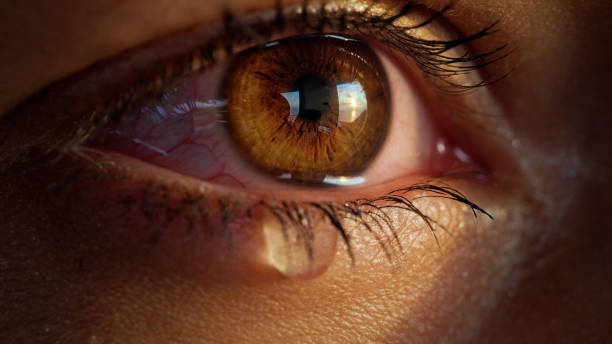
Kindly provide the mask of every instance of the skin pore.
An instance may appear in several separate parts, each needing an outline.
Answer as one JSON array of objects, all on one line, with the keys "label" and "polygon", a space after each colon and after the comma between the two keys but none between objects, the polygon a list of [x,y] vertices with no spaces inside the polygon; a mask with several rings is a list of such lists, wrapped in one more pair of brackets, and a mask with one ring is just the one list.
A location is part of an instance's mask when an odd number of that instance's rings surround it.
[{"label": "skin pore", "polygon": [[[92,204],[58,204],[45,186],[52,177],[0,166],[0,232],[4,239],[0,244],[0,342],[83,343],[346,343],[605,342],[610,339],[609,321],[612,317],[612,275],[606,263],[612,259],[612,239],[606,217],[612,143],[607,129],[612,127],[606,96],[610,50],[610,5],[602,1],[561,1],[460,0],[449,16],[463,32],[481,29],[492,18],[500,18],[499,34],[477,47],[483,50],[509,42],[515,49],[513,55],[488,69],[513,70],[505,79],[466,97],[470,109],[478,107],[478,114],[457,116],[457,125],[492,171],[493,180],[449,182],[496,218],[473,217],[467,209],[450,201],[421,201],[449,233],[439,233],[439,245],[422,224],[398,234],[407,251],[399,260],[389,264],[372,240],[356,237],[354,266],[341,243],[328,270],[313,279],[288,279],[273,273],[245,281],[207,261],[198,237],[175,235],[155,246],[97,230],[91,219]],[[32,0],[0,5],[0,119],[41,88],[122,51],[200,24],[219,20],[228,1],[83,1],[62,0],[51,2]],[[274,7],[274,1],[231,1],[232,12],[237,16],[248,11]],[[441,8],[445,1],[430,1],[432,8]],[[24,144],[16,134],[14,147]],[[409,217],[400,219],[406,224],[416,220]]]}]

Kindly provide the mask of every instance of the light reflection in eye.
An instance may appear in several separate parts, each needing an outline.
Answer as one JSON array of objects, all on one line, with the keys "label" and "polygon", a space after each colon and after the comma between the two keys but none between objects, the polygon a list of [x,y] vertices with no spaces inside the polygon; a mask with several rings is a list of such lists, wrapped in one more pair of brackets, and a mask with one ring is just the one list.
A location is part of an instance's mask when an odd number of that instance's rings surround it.
[{"label": "light reflection in eye", "polygon": [[363,177],[355,177],[337,176],[339,177],[332,176],[328,176],[322,181],[326,184],[329,184],[341,186],[349,186],[358,185],[363,183],[367,180]]},{"label": "light reflection in eye", "polygon": [[288,121],[292,123],[294,122],[298,115],[300,110],[300,91],[292,91],[290,92],[280,93],[287,101],[289,103],[290,111],[290,115]]},{"label": "light reflection in eye", "polygon": [[353,122],[363,114],[367,108],[367,99],[362,86],[358,81],[354,81],[351,83],[346,83],[337,85],[339,105],[339,121],[338,126],[341,126],[342,122],[351,123]]},{"label": "light reflection in eye", "polygon": [[[336,176],[327,176],[323,181],[324,184],[327,184],[341,186],[353,186],[361,184],[365,182],[367,178],[359,176],[358,177]],[[288,173],[285,173],[278,176],[279,179],[284,180],[290,180],[292,176]]]},{"label": "light reflection in eye", "polygon": [[[352,123],[360,117],[367,109],[367,98],[360,82],[354,81],[350,83],[344,83],[336,85],[337,96],[338,100],[338,121],[337,126],[341,127],[343,123]],[[321,104],[309,104],[300,100],[320,99],[321,97],[314,97],[310,94],[306,95],[307,89],[288,92],[280,93],[289,103],[290,113],[288,121],[292,123],[296,120],[301,111],[304,112],[304,109],[310,109],[329,105],[329,102],[322,101]],[[319,89],[319,91],[327,91],[327,87],[324,89]]]}]

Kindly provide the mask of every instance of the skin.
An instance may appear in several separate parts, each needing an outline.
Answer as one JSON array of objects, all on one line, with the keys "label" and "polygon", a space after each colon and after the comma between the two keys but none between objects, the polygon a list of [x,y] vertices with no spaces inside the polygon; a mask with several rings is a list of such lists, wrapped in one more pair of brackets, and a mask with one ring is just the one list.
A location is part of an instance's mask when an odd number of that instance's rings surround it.
[{"label": "skin", "polygon": [[[465,209],[449,202],[445,213],[438,204],[420,204],[435,213],[452,235],[441,234],[439,247],[422,224],[400,235],[409,252],[393,264],[383,259],[372,240],[356,239],[357,264],[353,267],[341,244],[327,271],[310,279],[293,279],[266,272],[246,281],[199,262],[201,240],[175,236],[152,249],[145,243],[126,242],[106,232],[92,230],[88,205],[72,208],[47,202],[42,184],[25,171],[0,170],[0,207],[2,240],[0,244],[0,342],[66,343],[327,342],[433,343],[610,342],[609,322],[612,316],[612,274],[607,264],[612,258],[612,239],[607,220],[611,147],[609,130],[612,126],[607,101],[610,53],[610,5],[603,1],[494,1],[463,0],[451,19],[463,29],[477,28],[501,13],[503,37],[486,44],[510,41],[517,51],[494,68],[513,68],[508,78],[487,88],[486,96],[496,101],[480,110],[497,116],[461,116],[458,124],[493,172],[491,181],[459,181],[453,184],[494,215],[495,220],[473,220]],[[59,0],[52,3],[33,0],[0,5],[0,114],[5,114],[42,87],[82,69],[96,61],[164,35],[217,19],[228,1],[83,1]],[[272,6],[274,2],[230,1],[235,13]]]}]

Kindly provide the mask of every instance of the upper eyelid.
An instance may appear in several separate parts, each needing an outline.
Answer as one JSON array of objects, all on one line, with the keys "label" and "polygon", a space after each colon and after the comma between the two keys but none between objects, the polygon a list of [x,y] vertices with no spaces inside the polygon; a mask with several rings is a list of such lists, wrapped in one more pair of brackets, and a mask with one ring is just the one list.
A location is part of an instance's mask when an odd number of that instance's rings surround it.
[{"label": "upper eyelid", "polygon": [[[222,20],[201,25],[195,28],[152,41],[99,62],[88,68],[51,85],[55,89],[74,81],[102,72],[107,72],[111,67],[125,73],[132,71],[146,75],[140,78],[139,83],[154,82],[159,83],[159,78],[171,79],[181,75],[180,69],[187,67],[196,59],[195,55],[201,56],[200,62],[214,62],[219,59],[214,56],[206,57],[205,50],[214,44],[213,40],[224,41],[230,36],[236,40],[236,32],[242,31],[242,40],[254,38],[246,31],[268,30],[276,26],[276,31],[283,30],[289,21],[298,29],[323,30],[336,30],[335,25],[341,25],[350,30],[352,25],[360,24],[356,34],[368,34],[372,30],[379,30],[383,27],[388,28],[394,23],[391,19],[397,19],[409,14],[427,9],[426,5],[413,1],[400,1],[394,6],[388,7],[386,13],[369,13],[367,8],[357,12],[354,6],[321,12],[304,15],[308,8],[318,8],[313,4],[306,1],[296,6],[271,9],[245,14],[235,17],[228,10]],[[413,44],[428,44],[430,49],[438,49],[436,53],[429,52],[425,55],[435,55],[439,57],[439,52],[443,52],[456,45],[468,43],[491,33],[495,22],[472,34],[449,40],[430,41],[424,40],[419,42],[417,37],[410,37],[410,31],[404,36],[411,39]],[[490,51],[469,57],[471,60],[491,63],[505,56],[504,45]],[[442,16],[450,7],[446,6],[438,11],[432,11],[413,27],[421,27]],[[438,60],[425,65],[419,65],[426,68],[449,63]],[[372,37],[392,44],[397,47],[397,42],[393,42],[387,37]],[[279,25],[280,9],[285,17]],[[323,1],[321,4],[335,4],[337,1]],[[239,44],[247,45],[255,43],[247,40]],[[119,64],[129,64],[129,68],[122,68]],[[410,11],[405,11],[407,7],[406,3],[410,4]],[[222,52],[217,46],[215,54]],[[435,70],[430,68],[429,72],[435,74]],[[90,84],[89,79],[82,84]],[[350,5],[352,2],[340,1]],[[264,35],[262,39],[270,39]],[[322,5],[321,9],[328,8]],[[324,27],[318,24],[325,23]],[[343,21],[344,25],[337,22]],[[230,33],[228,27],[232,28]]]},{"label": "upper eyelid", "polygon": [[[428,74],[444,78],[489,64],[506,57],[506,44],[483,53],[472,56],[462,56],[455,59],[442,55],[454,47],[476,40],[489,34],[495,23],[491,24],[472,34],[448,40],[428,40],[411,36],[410,30],[428,25],[435,19],[439,19],[451,6],[446,6],[439,11],[434,11],[404,30],[405,26],[394,27],[394,23],[403,17],[428,8],[422,4],[412,1],[404,1],[398,6],[389,6],[384,13],[372,12],[370,7],[358,11],[348,2],[349,6],[345,8],[337,8],[333,11],[324,9],[335,1],[324,2],[318,7],[306,1],[299,5],[284,9],[278,5],[275,9],[242,15],[238,20],[227,10],[222,21],[204,25],[199,29],[180,35],[180,39],[193,42],[206,41],[187,48],[173,37],[164,42],[168,57],[160,57],[153,69],[159,71],[146,82],[164,86],[171,84],[174,79],[200,70],[207,65],[213,64],[235,52],[235,45],[246,47],[266,43],[274,34],[284,30],[292,23],[298,33],[312,32],[353,30],[352,34],[372,35],[374,31],[382,35],[371,37],[395,48],[405,48],[402,52],[417,60],[417,64]],[[189,38],[195,33],[202,36],[202,29],[206,32],[203,39],[195,39]],[[471,87],[472,85],[454,85],[452,86]],[[423,50],[417,51],[412,50],[415,46]],[[319,12],[308,12],[313,8]],[[182,45],[181,52],[175,50]],[[343,28],[338,30],[338,24]],[[473,61],[475,65],[470,66]]]}]

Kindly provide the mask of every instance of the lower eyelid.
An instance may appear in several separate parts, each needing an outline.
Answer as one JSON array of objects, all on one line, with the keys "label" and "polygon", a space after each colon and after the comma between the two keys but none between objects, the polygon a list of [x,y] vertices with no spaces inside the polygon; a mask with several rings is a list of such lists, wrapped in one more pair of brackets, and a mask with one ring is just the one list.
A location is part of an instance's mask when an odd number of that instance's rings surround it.
[{"label": "lower eyelid", "polygon": [[[145,175],[125,167],[136,161],[115,165],[122,157],[108,155],[87,169],[82,168],[51,190],[59,207],[69,207],[71,212],[87,214],[90,209],[100,209],[87,219],[108,235],[122,237],[133,245],[151,245],[162,252],[186,240],[209,253],[198,253],[199,265],[233,280],[239,276],[251,278],[268,278],[280,272],[288,276],[313,277],[325,271],[336,251],[334,242],[347,235],[346,251],[354,260],[366,259],[371,255],[385,257],[391,262],[402,255],[406,246],[397,241],[400,237],[417,235],[425,240],[437,240],[437,231],[467,220],[472,216],[471,210],[482,212],[480,208],[440,181],[432,184],[416,184],[381,198],[345,200],[340,202],[307,200],[299,201],[257,196],[234,190],[208,186],[196,180],[188,180],[168,185],[164,180],[177,177],[163,177],[167,170],[154,168]],[[296,234],[294,226],[305,225],[304,229],[320,240],[316,245],[313,263],[303,259],[292,265],[280,260],[269,261],[270,234],[265,231],[271,224],[273,242],[278,242],[283,236],[280,228]],[[289,246],[292,251],[301,250],[313,244],[299,239]],[[285,246],[276,243],[274,250],[284,252]],[[343,230],[332,224],[337,220]],[[64,165],[63,174],[71,165]],[[305,214],[305,220],[296,214]],[[359,249],[364,245],[371,248]],[[431,188],[437,184],[439,189]]]}]

